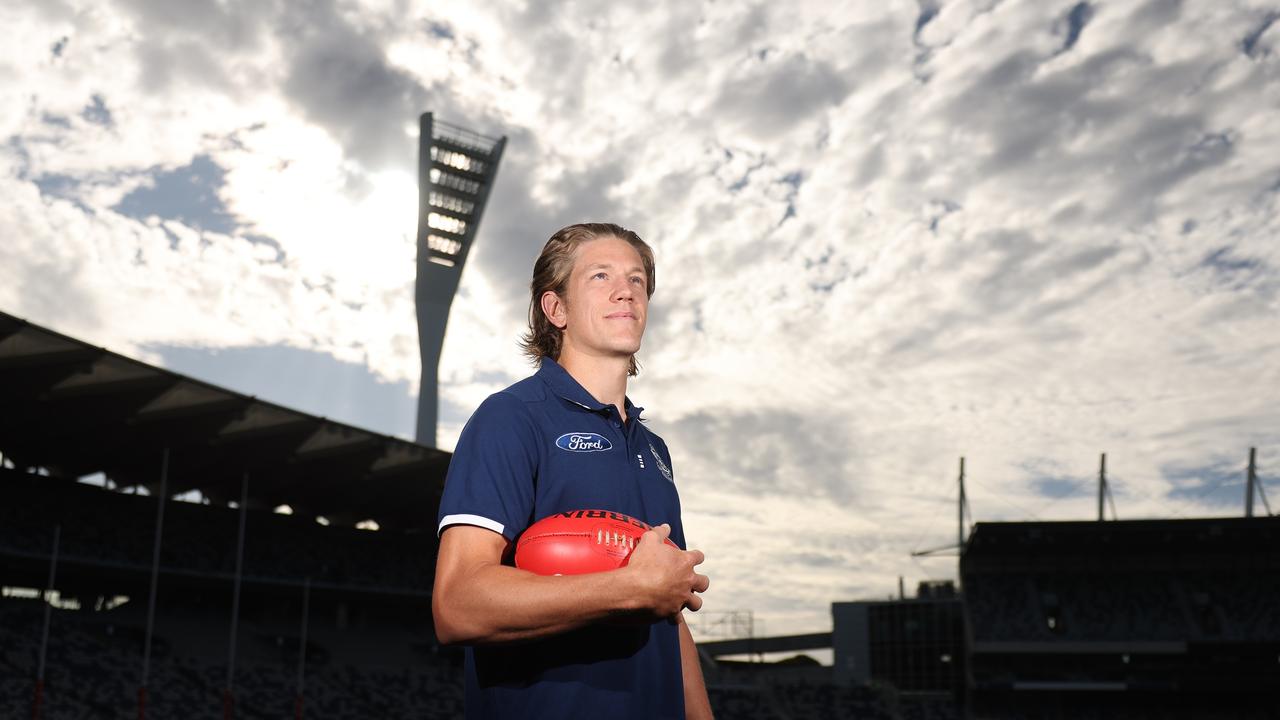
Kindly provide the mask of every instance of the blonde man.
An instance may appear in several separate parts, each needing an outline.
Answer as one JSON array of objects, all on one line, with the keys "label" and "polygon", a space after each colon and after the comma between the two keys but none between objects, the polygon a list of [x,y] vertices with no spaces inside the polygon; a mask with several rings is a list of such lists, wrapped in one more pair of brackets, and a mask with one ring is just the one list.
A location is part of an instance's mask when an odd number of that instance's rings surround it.
[{"label": "blonde man", "polygon": [[[486,399],[464,427],[449,470],[439,516],[440,545],[433,597],[436,632],[441,642],[465,644],[467,718],[711,718],[711,713],[694,643],[681,613],[700,608],[709,579],[695,571],[704,554],[686,549],[670,455],[663,440],[640,422],[641,410],[626,397],[627,378],[633,376],[656,277],[652,250],[635,233],[613,224],[591,223],[564,227],[549,239],[535,264],[525,350],[540,366],[534,375]],[[538,576],[512,566],[515,539],[533,522],[553,514],[581,509],[609,510],[636,517],[656,527],[643,535],[627,567],[612,572],[570,576]],[[662,542],[669,536],[680,551]]]}]

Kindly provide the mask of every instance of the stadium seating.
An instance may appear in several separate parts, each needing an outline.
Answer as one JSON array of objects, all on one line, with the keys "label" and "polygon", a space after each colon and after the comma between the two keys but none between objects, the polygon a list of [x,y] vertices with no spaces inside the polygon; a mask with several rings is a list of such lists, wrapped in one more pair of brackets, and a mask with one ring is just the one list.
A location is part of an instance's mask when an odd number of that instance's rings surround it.
[{"label": "stadium seating", "polygon": [[1280,596],[1280,579],[1273,574],[1246,575],[1226,572],[1190,571],[1182,573],[1094,574],[1068,573],[1007,576],[987,573],[972,579],[966,589],[966,605],[976,641],[1184,641],[1189,640],[1280,641],[1280,614],[1275,611],[1275,598]]},{"label": "stadium seating", "polygon": [[[83,720],[122,717],[135,713],[140,664],[141,628],[136,622],[117,622],[102,612],[54,611],[51,626],[43,717],[53,720]],[[347,719],[376,718],[454,719],[464,716],[460,669],[450,660],[425,658],[406,666],[359,664],[333,659],[307,666],[304,705],[307,717]],[[761,683],[752,685],[710,686],[709,693],[717,719],[726,720],[817,720],[835,717],[879,719],[950,720],[958,716],[941,712],[894,712],[884,691],[819,685]],[[164,635],[156,636],[147,702],[148,717],[218,720],[222,717],[222,689],[226,682],[226,661],[216,655],[223,647],[196,654],[183,652]],[[0,600],[0,627],[8,641],[0,651],[0,718],[29,716],[43,607],[38,600]],[[293,715],[297,677],[296,655],[285,651],[272,658],[269,650],[246,643],[235,677],[236,718],[285,718]],[[163,624],[174,633],[184,633],[183,624],[167,618]]]},{"label": "stadium seating", "polygon": [[[72,720],[123,717],[136,707],[141,660],[141,629],[135,625],[117,624],[98,616],[111,614],[56,611],[51,624],[47,664],[43,716],[52,720]],[[330,661],[308,669],[305,687],[307,717],[329,718],[457,718],[462,716],[462,695],[459,670],[447,661],[425,659],[410,666],[354,665]],[[163,636],[157,636],[153,651],[147,703],[149,717],[219,720],[222,716],[222,689],[226,683],[226,661],[176,652]],[[29,717],[43,611],[38,601],[6,599],[0,603],[0,626],[7,641],[0,650],[0,717]],[[292,718],[297,685],[296,657],[283,655],[272,662],[248,650],[249,657],[237,667],[235,686],[237,718]]]},{"label": "stadium seating", "polygon": [[788,683],[773,686],[773,693],[784,712],[783,717],[798,718],[831,718],[835,717],[864,718],[868,720],[890,720],[901,716],[892,712],[888,695],[882,690],[866,687],[845,688],[829,684],[812,684]]}]

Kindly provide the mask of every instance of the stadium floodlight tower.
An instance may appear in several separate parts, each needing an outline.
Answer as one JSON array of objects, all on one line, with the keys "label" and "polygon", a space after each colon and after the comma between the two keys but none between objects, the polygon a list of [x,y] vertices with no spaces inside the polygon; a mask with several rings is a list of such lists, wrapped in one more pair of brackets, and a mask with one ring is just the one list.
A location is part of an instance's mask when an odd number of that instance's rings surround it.
[{"label": "stadium floodlight tower", "polygon": [[416,303],[421,359],[421,377],[416,428],[416,442],[436,448],[438,409],[438,366],[452,300],[458,287],[461,274],[475,237],[506,141],[505,137],[491,138],[463,128],[433,119],[431,112],[420,117],[419,170],[419,207],[417,237]]}]

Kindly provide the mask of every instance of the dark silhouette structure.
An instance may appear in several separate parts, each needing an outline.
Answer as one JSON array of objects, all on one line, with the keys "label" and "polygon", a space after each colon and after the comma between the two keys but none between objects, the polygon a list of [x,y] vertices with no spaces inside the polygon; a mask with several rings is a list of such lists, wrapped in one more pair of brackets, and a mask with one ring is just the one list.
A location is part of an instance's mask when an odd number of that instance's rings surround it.
[{"label": "dark silhouette structure", "polygon": [[901,691],[937,694],[941,697],[959,699],[963,697],[965,643],[962,599],[951,581],[924,581],[919,584],[916,597],[832,603],[834,665],[831,679],[841,686],[858,686],[873,683],[887,683]]},{"label": "dark silhouette structure", "polygon": [[[7,651],[0,660],[0,707],[14,709],[30,698],[32,718],[107,717],[135,707],[138,717],[215,717],[220,694],[225,718],[238,707],[279,715],[276,705],[302,707],[304,691],[324,717],[452,717],[461,700],[435,646],[428,612],[436,542],[429,520],[438,504],[449,454],[294,410],[157,368],[0,312],[0,584],[8,589],[0,606],[0,629]],[[334,691],[332,672],[344,677],[374,663],[351,652],[353,624],[375,623],[385,636],[375,661],[408,670],[436,663],[412,681],[451,700],[436,714],[400,693],[404,708],[385,711],[374,703],[351,706],[361,688]],[[321,681],[304,690],[305,656],[295,648],[320,642],[337,666],[317,669]],[[310,606],[320,615],[307,635]],[[280,682],[281,664],[294,669]],[[387,680],[370,676],[370,688]]]},{"label": "dark silhouette structure", "polygon": [[421,376],[415,438],[419,444],[435,447],[438,416],[438,366],[450,309],[466,261],[473,243],[507,138],[492,138],[434,119],[430,112],[420,117],[419,173],[419,214],[418,219],[416,301],[421,359]]},{"label": "dark silhouette structure", "polygon": [[968,667],[975,717],[1016,717],[1056,708],[1065,717],[1274,717],[1280,646],[1280,517],[1088,522],[978,523],[961,559],[968,633]]}]

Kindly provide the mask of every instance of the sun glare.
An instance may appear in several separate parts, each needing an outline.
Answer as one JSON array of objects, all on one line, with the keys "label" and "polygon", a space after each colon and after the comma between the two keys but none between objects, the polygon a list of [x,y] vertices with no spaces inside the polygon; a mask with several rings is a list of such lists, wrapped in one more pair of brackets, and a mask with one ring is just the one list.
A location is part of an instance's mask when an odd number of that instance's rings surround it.
[{"label": "sun glare", "polygon": [[369,177],[371,189],[363,199],[346,207],[338,227],[342,227],[341,237],[325,245],[333,248],[334,254],[340,257],[339,267],[354,281],[384,286],[388,277],[412,278],[417,206],[416,181],[407,173],[399,171],[386,171]]}]

